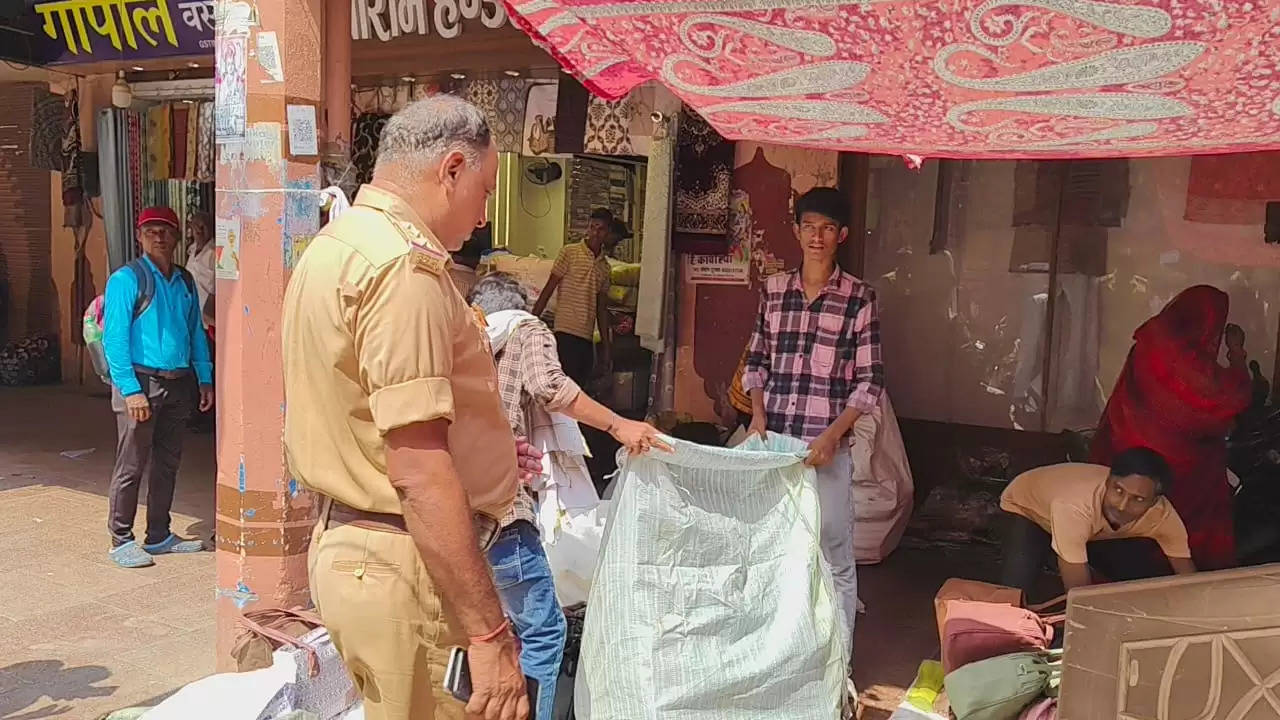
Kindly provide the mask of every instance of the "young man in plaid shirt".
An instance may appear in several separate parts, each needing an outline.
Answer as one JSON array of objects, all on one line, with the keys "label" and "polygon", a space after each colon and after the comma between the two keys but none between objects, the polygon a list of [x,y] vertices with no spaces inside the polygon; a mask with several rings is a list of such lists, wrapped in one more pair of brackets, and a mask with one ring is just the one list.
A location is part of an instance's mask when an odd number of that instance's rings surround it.
[{"label": "young man in plaid shirt", "polygon": [[834,188],[814,188],[797,200],[795,232],[804,257],[800,268],[767,278],[756,325],[750,343],[741,385],[751,398],[752,416],[749,432],[764,436],[766,431],[792,436],[808,442],[807,464],[816,468],[821,514],[820,545],[832,570],[851,638],[857,608],[857,588],[853,538],[852,463],[849,449],[854,425],[863,416],[873,413],[883,389],[884,380],[875,293],[871,287],[838,267],[836,256],[839,246],[848,239],[848,205]]}]

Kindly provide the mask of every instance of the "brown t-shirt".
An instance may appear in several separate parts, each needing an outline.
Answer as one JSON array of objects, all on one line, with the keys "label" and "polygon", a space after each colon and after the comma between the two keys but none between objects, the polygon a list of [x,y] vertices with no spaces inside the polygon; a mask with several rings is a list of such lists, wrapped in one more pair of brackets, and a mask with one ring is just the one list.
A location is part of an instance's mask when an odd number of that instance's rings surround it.
[{"label": "brown t-shirt", "polygon": [[351,209],[316,235],[293,272],[285,293],[282,338],[286,403],[284,442],[290,469],[302,484],[359,510],[401,514],[400,500],[388,477],[383,436],[393,429],[439,419],[449,421],[448,444],[456,472],[474,509],[499,519],[512,507],[518,476],[514,438],[499,399],[495,368],[486,336],[447,273],[448,255],[414,211],[396,196],[366,183]]},{"label": "brown t-shirt", "polygon": [[1054,552],[1068,563],[1085,564],[1088,560],[1086,545],[1091,541],[1130,538],[1149,538],[1155,540],[1169,558],[1190,558],[1187,531],[1177,512],[1165,497],[1160,497],[1142,517],[1118,529],[1113,529],[1102,513],[1103,496],[1110,471],[1106,466],[1078,463],[1064,463],[1039,468],[1023,473],[1013,480],[1001,495],[1001,509],[1023,516],[1050,533]]}]

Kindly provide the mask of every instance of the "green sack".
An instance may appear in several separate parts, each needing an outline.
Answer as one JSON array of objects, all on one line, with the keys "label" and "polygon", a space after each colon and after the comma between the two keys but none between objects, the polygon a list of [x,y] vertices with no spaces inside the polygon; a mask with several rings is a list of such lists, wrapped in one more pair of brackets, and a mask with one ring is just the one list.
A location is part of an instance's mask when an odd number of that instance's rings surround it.
[{"label": "green sack", "polygon": [[1044,694],[1056,694],[1061,672],[1060,651],[1016,653],[968,664],[953,671],[945,676],[945,685],[952,711],[958,720],[1015,720],[1026,707]]}]

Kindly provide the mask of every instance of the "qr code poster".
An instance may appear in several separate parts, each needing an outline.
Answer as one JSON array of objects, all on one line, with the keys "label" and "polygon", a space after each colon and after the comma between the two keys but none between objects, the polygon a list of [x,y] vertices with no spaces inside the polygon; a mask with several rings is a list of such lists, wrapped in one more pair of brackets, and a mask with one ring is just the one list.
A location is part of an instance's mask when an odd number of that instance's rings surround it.
[{"label": "qr code poster", "polygon": [[215,110],[216,142],[242,141],[245,135],[247,111],[246,64],[246,38],[220,36],[216,39]]},{"label": "qr code poster", "polygon": [[257,56],[258,62],[266,77],[261,80],[263,84],[284,82],[284,74],[281,61],[277,36],[274,31],[264,31],[257,34],[256,38]]}]

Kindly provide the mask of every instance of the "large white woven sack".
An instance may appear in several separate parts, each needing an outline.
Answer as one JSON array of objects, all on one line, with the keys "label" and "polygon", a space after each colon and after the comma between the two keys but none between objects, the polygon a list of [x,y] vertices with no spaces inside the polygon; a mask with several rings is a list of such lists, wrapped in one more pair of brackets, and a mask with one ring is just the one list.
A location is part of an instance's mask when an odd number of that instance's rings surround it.
[{"label": "large white woven sack", "polygon": [[620,457],[621,477],[605,532],[600,559],[591,588],[578,673],[586,679],[592,720],[833,720],[839,716],[844,691],[848,653],[837,596],[819,547],[820,514],[814,472],[800,463],[805,444],[772,434],[767,444],[757,438],[738,449],[710,448],[669,439],[675,453],[654,452],[639,458]]}]

